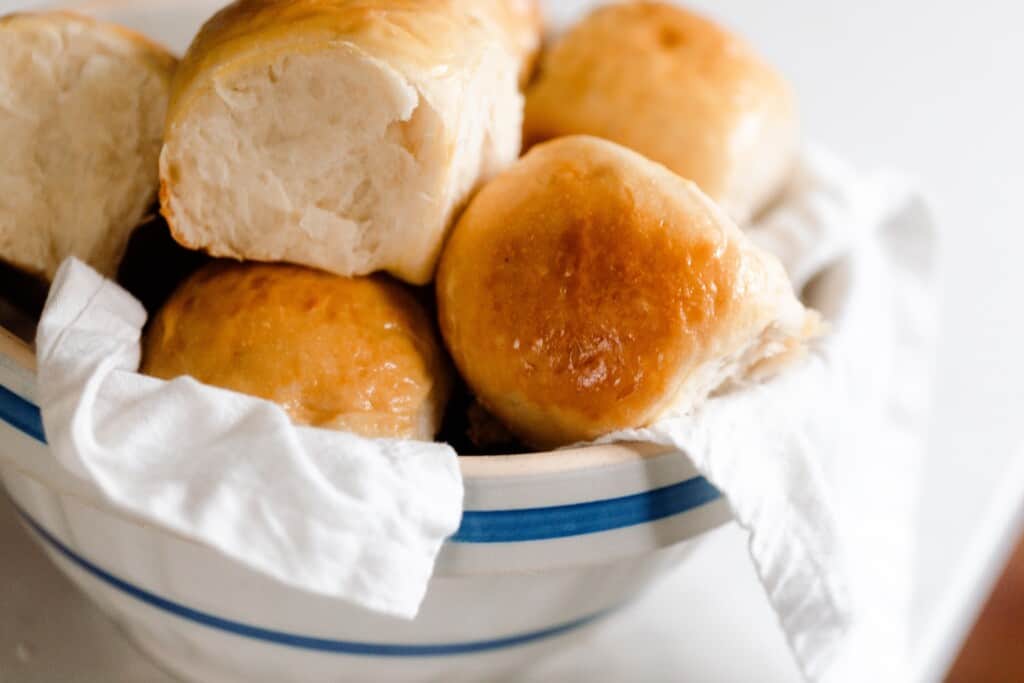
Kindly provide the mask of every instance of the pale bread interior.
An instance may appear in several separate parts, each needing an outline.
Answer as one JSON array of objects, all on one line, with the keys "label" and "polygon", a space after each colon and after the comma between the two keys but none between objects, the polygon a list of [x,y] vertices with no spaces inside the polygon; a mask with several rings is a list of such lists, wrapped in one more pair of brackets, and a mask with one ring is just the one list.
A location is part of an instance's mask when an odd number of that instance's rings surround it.
[{"label": "pale bread interior", "polygon": [[272,56],[261,55],[212,79],[186,106],[187,114],[171,127],[161,160],[165,210],[176,238],[187,246],[204,249],[215,256],[298,263],[349,276],[384,270],[412,283],[426,283],[431,277],[447,226],[478,181],[512,160],[518,152],[521,103],[514,84],[517,64],[496,48],[465,76],[442,78],[427,92],[389,63],[366,54],[351,45],[341,43],[328,49],[282,49]]},{"label": "pale bread interior", "polygon": [[62,17],[56,20],[18,19],[0,25],[0,257],[23,270],[51,279],[62,260],[73,254],[106,275],[114,274],[131,232],[156,198],[157,164],[169,88],[169,74],[145,53],[150,46],[134,44],[130,38],[85,21]]}]

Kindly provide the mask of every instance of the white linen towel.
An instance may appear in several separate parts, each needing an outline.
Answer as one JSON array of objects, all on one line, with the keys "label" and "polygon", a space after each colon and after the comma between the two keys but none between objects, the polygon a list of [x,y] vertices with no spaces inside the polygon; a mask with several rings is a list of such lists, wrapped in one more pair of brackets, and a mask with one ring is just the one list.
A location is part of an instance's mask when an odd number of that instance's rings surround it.
[{"label": "white linen towel", "polygon": [[463,488],[455,452],[445,444],[369,439],[346,433],[294,426],[278,406],[263,400],[200,384],[188,377],[164,381],[137,374],[145,312],[133,296],[77,260],[67,260],[56,275],[37,333],[38,396],[50,450],[66,468],[95,485],[107,499],[146,519],[214,547],[245,564],[293,586],[341,598],[384,613],[411,618],[417,613],[443,540],[457,529],[461,516]]}]

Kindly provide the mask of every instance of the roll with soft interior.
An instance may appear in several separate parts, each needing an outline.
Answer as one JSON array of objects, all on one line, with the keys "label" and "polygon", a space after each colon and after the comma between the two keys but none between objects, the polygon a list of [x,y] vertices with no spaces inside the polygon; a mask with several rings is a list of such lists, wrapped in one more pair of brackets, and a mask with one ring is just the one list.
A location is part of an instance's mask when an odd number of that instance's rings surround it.
[{"label": "roll with soft interior", "polygon": [[163,48],[125,28],[66,12],[12,14],[0,19],[0,259],[28,273],[50,281],[64,258],[74,255],[109,277],[114,275],[133,229],[142,221],[156,199],[158,158],[175,59]]},{"label": "roll with soft interior", "polygon": [[523,102],[518,83],[540,40],[534,0],[313,0],[299,3],[286,0],[240,0],[221,11],[205,24],[188,50],[175,81],[160,162],[162,210],[178,242],[220,257],[297,263],[344,275],[359,275],[381,270],[420,285],[432,279],[441,245],[454,216],[480,181],[510,164],[519,155]]}]

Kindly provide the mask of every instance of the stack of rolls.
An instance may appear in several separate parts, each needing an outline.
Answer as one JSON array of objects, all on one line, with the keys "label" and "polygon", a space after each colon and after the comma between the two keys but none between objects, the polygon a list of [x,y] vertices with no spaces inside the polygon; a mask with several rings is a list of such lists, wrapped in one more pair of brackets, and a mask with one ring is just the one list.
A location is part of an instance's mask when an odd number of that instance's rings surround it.
[{"label": "stack of rolls", "polygon": [[[466,386],[464,398],[453,402],[478,441],[516,439],[528,447],[545,449],[594,438],[692,408],[729,383],[759,380],[792,364],[822,328],[818,315],[802,306],[777,259],[756,247],[738,227],[773,199],[786,181],[796,149],[795,106],[785,81],[740,40],[714,24],[673,5],[643,2],[602,7],[540,53],[542,26],[536,0],[240,0],[218,12],[200,30],[172,78],[151,77],[163,90],[148,96],[164,121],[158,159],[150,149],[133,192],[143,208],[157,188],[166,229],[179,245],[217,257],[181,281],[147,327],[141,371],[165,379],[183,376],[275,401],[295,422],[378,437],[434,439],[454,387]],[[4,260],[51,274],[62,256],[77,255],[110,272],[85,249],[51,250],[39,266],[10,237],[2,247]],[[0,235],[21,235],[27,210],[12,211],[0,198]],[[123,234],[143,217],[134,209],[89,234]],[[131,57],[141,64],[170,64],[142,54]],[[95,91],[109,102],[120,96],[111,87]],[[48,238],[69,229],[53,219]],[[58,193],[66,177],[46,176]],[[53,15],[35,15],[34,22],[57,22]],[[6,70],[15,58],[0,51]],[[111,29],[92,23],[91,35]],[[53,56],[70,63],[78,53]],[[104,200],[115,193],[92,188]]]}]

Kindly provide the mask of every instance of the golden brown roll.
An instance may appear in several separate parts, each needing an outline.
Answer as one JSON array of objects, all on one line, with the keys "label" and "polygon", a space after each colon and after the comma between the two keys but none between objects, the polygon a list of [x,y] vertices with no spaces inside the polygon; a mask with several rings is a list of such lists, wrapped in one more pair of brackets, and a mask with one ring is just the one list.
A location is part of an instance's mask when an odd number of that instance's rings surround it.
[{"label": "golden brown roll", "polygon": [[202,382],[264,398],[280,404],[295,423],[350,431],[373,437],[432,439],[440,423],[450,384],[449,371],[428,315],[403,287],[382,277],[349,278],[284,264],[239,264],[220,261],[209,264],[186,280],[159,312],[145,336],[141,372],[166,379],[188,374]]},{"label": "golden brown roll", "polygon": [[667,3],[642,2],[601,7],[562,37],[542,59],[540,74],[527,92],[524,134],[527,145],[563,135],[592,134],[632,148],[694,182],[742,225],[780,191],[794,162],[798,132],[795,102],[788,84],[742,40],[700,16]]},{"label": "golden brown roll", "polygon": [[453,359],[479,400],[519,436],[541,448],[595,438],[614,430],[648,425],[670,411],[687,411],[729,380],[749,378],[777,369],[802,352],[804,338],[817,332],[819,316],[800,305],[778,260],[754,246],[717,205],[691,183],[626,148],[595,138],[576,135],[541,144],[481,190],[463,214],[445,249],[438,272],[437,291],[441,329]]},{"label": "golden brown roll", "polygon": [[479,182],[512,162],[520,152],[523,99],[517,84],[540,40],[534,0],[239,0],[216,14],[201,30],[187,52],[174,85],[160,166],[162,210],[178,242],[214,255],[249,260],[295,262],[347,276],[383,270],[412,283],[431,280],[440,248],[453,216]]},{"label": "golden brown roll", "polygon": [[143,219],[157,195],[157,163],[175,59],[169,53],[140,35],[123,28],[66,12],[13,14],[0,19],[0,259],[49,281],[63,259],[74,254],[107,276],[114,274],[133,228]]}]

